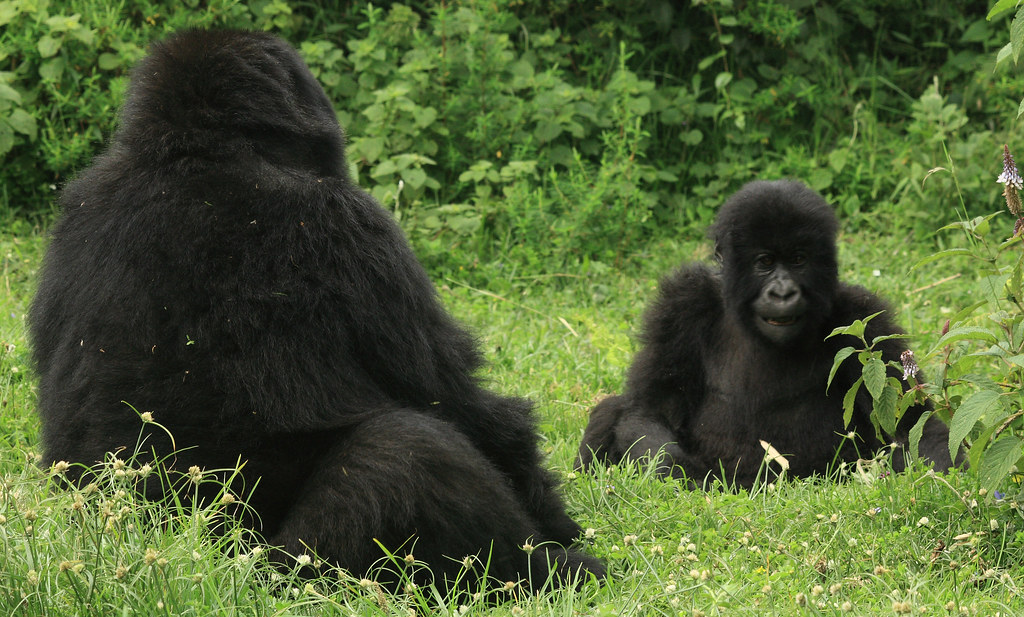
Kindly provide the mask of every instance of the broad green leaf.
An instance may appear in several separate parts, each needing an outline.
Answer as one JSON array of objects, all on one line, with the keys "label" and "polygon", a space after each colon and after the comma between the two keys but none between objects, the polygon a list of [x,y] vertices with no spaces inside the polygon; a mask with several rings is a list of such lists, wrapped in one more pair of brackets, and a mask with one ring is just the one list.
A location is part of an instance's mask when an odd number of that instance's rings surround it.
[{"label": "broad green leaf", "polygon": [[1012,57],[1013,51],[1013,47],[1011,43],[1006,43],[999,51],[997,54],[995,68],[999,68],[999,66]]},{"label": "broad green leaf", "polygon": [[1017,12],[1012,21],[1010,27],[1010,42],[1013,47],[1013,55],[1015,63],[1019,61],[1021,50],[1024,49],[1024,7],[1021,7]]},{"label": "broad green leaf", "polygon": [[872,413],[884,432],[891,435],[896,432],[896,405],[898,401],[898,391],[891,384],[886,383],[882,389],[879,397],[874,400]]},{"label": "broad green leaf", "polygon": [[1006,11],[1016,8],[1017,2],[1019,0],[1000,0],[993,5],[986,17],[987,20],[991,20],[996,16]]},{"label": "broad green leaf", "polygon": [[19,108],[13,111],[7,120],[13,130],[28,136],[30,140],[35,140],[37,127],[35,118],[24,110]]},{"label": "broad green leaf", "polygon": [[1024,453],[1024,445],[1019,438],[1005,432],[1001,437],[985,450],[979,468],[979,478],[983,487],[991,491],[997,488],[1021,458]]},{"label": "broad green leaf", "polygon": [[873,399],[877,400],[882,394],[886,379],[886,370],[884,362],[879,358],[873,356],[866,361],[863,370],[863,376],[865,385]]},{"label": "broad green leaf", "polygon": [[74,29],[79,26],[81,15],[76,13],[69,16],[67,15],[55,15],[46,19],[45,22],[53,32],[66,32]]},{"label": "broad green leaf", "polygon": [[401,174],[402,179],[413,189],[418,189],[423,186],[427,177],[425,172],[420,168],[413,167],[402,171]]},{"label": "broad green leaf", "polygon": [[703,133],[698,129],[693,129],[685,133],[680,133],[680,140],[689,145],[694,146],[700,144],[703,140]]},{"label": "broad green leaf", "polygon": [[371,177],[377,178],[394,173],[398,170],[396,163],[391,159],[385,159],[371,171]]},{"label": "broad green leaf", "polygon": [[891,340],[895,340],[908,339],[912,337],[907,334],[890,334],[886,335],[878,336],[872,339],[871,344],[873,347],[884,341]]},{"label": "broad green leaf", "polygon": [[861,385],[863,384],[863,377],[860,377],[847,392],[844,397],[843,402],[844,416],[843,414],[844,428],[848,427],[852,419],[856,397]]},{"label": "broad green leaf", "polygon": [[833,365],[827,380],[826,391],[827,392],[837,371],[844,360],[857,351],[854,347],[844,347],[836,353]]},{"label": "broad green leaf", "polygon": [[860,320],[855,320],[854,322],[848,325],[834,328],[832,332],[824,338],[826,339],[840,335],[850,335],[859,338],[863,337],[865,326],[864,322]]},{"label": "broad green leaf", "polygon": [[366,137],[358,140],[354,145],[357,151],[369,163],[373,163],[379,160],[385,148],[385,141],[383,137]]},{"label": "broad green leaf", "polygon": [[40,76],[45,80],[53,82],[59,81],[63,73],[65,65],[64,58],[56,57],[42,63],[39,69]]},{"label": "broad green leaf", "polygon": [[534,130],[534,136],[543,143],[548,142],[558,137],[562,133],[563,128],[559,123],[549,120],[540,120]]},{"label": "broad green leaf", "polygon": [[98,58],[98,65],[101,70],[112,70],[122,66],[122,58],[116,54],[106,52],[100,54]]},{"label": "broad green leaf", "polygon": [[843,326],[835,328],[829,335],[825,337],[827,339],[837,335],[845,334],[857,337],[863,339],[863,337],[867,323],[885,311],[879,311],[864,318],[856,320],[848,326]]},{"label": "broad green leaf", "polygon": [[17,104],[21,102],[21,95],[12,87],[4,83],[0,83],[0,99],[11,101]]},{"label": "broad green leaf", "polygon": [[991,423],[988,427],[981,431],[973,441],[972,445],[968,453],[968,459],[972,467],[978,467],[983,456],[984,451],[995,433],[1001,425],[1001,421],[996,421]]},{"label": "broad green leaf", "polygon": [[706,57],[701,60],[698,64],[698,71],[703,71],[705,70],[718,59],[725,55],[726,52],[723,50],[711,55]]},{"label": "broad green leaf", "polygon": [[966,326],[952,329],[942,336],[934,346],[932,351],[940,349],[946,345],[962,340],[975,340],[984,341],[990,343],[996,343],[998,339],[990,330],[976,326]]},{"label": "broad green leaf", "polygon": [[0,4],[0,26],[5,26],[15,18],[21,11],[17,5],[18,3],[7,1],[2,1]]},{"label": "broad green leaf", "polygon": [[716,90],[722,90],[731,82],[733,77],[732,73],[728,72],[720,72],[716,77],[714,83]]},{"label": "broad green leaf", "polygon": [[919,452],[919,445],[922,437],[925,424],[932,414],[931,410],[923,413],[919,419],[911,429],[909,432],[909,441],[911,456],[916,459],[920,457]]},{"label": "broad green leaf", "polygon": [[961,443],[968,435],[982,416],[996,412],[1002,403],[998,392],[990,390],[980,390],[969,397],[956,409],[950,422],[948,443],[951,456],[954,456],[959,449]]},{"label": "broad green leaf", "polygon": [[420,128],[425,128],[434,123],[438,115],[436,109],[432,107],[419,107],[413,111],[416,126]]},{"label": "broad green leaf", "polygon": [[57,54],[61,46],[62,42],[60,39],[56,39],[48,35],[43,35],[37,43],[37,48],[42,58],[49,58]]}]

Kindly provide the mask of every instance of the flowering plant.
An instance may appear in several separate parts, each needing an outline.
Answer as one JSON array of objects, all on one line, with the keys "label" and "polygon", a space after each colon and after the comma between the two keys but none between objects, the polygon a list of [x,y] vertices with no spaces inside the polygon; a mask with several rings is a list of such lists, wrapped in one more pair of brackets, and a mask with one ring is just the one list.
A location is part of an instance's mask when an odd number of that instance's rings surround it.
[{"label": "flowering plant", "polygon": [[[1024,467],[1024,253],[1022,239],[1024,212],[1019,194],[1024,184],[1008,146],[1003,148],[1003,170],[996,181],[1003,184],[1007,211],[1017,219],[1011,232],[998,224],[999,212],[947,225],[942,230],[957,230],[966,235],[968,246],[943,250],[916,263],[913,269],[944,258],[969,257],[979,275],[980,299],[951,317],[942,328],[940,337],[923,358],[923,363],[938,366],[937,373],[904,390],[887,383],[871,392],[876,404],[872,414],[877,426],[890,427],[910,405],[926,396],[934,404],[934,412],[949,423],[949,447],[953,458],[962,444],[967,443],[967,460],[990,495],[1012,490],[1017,501],[1024,500],[1020,487],[1021,471]],[[857,351],[865,367],[865,385],[872,364],[881,362],[872,350],[872,344],[864,340],[864,349],[846,352],[847,357]],[[916,359],[910,354],[891,364],[911,380],[917,373]],[[916,452],[924,420],[910,432],[911,451]],[[863,331],[863,324],[854,323],[844,333]]]}]

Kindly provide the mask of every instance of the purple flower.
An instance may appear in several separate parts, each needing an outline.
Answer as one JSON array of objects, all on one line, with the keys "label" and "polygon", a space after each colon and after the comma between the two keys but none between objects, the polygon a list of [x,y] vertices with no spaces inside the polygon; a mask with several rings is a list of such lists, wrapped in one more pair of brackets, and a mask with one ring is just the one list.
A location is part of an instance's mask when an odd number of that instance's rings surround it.
[{"label": "purple flower", "polygon": [[1003,160],[1003,172],[998,176],[996,181],[1005,185],[1003,193],[1005,199],[1009,210],[1012,214],[1020,218],[1022,213],[1022,206],[1018,191],[1024,188],[1024,179],[1022,179],[1007,145],[1004,145]]},{"label": "purple flower", "polygon": [[1012,186],[1018,191],[1024,189],[1024,179],[1022,179],[1017,168],[1013,157],[1007,145],[1004,145],[1004,154],[1003,152],[1004,166],[1003,171],[997,179],[997,183],[1003,183]]},{"label": "purple flower", "polygon": [[1001,500],[1005,498],[1005,493],[1004,493],[997,490],[993,492],[993,495],[996,500]]},{"label": "purple flower", "polygon": [[906,382],[911,377],[916,377],[919,370],[919,368],[915,360],[914,353],[910,350],[906,350],[901,354],[900,358],[903,368],[903,378]]}]

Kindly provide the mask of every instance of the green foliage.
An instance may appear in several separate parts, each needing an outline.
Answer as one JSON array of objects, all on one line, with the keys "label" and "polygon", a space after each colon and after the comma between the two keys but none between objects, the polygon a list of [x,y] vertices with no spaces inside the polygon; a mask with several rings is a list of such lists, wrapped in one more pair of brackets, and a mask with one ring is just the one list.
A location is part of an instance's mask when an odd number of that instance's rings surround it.
[{"label": "green foliage", "polygon": [[[998,66],[1012,59],[1014,65],[1018,64],[1021,54],[1024,49],[1024,6],[1019,6],[1018,0],[999,0],[991,8],[987,16],[988,21],[1012,11],[1016,11],[1010,23],[1010,41],[999,50],[996,61]],[[1022,99],[1017,112],[1017,116],[1024,114],[1024,99]]]},{"label": "green foliage", "polygon": [[[872,349],[884,336],[869,343],[863,338],[865,319],[832,332],[860,337],[862,347],[846,347],[836,355],[833,372],[849,357],[856,353],[864,366],[862,379],[851,388],[844,400],[847,423],[852,412],[853,397],[863,383],[874,401],[872,420],[876,427],[891,434],[901,416],[912,405],[930,398],[938,415],[949,423],[949,452],[955,458],[965,440],[969,445],[967,460],[977,472],[981,486],[993,496],[1010,494],[1012,499],[1023,499],[1020,470],[1024,468],[1024,250],[1018,230],[1006,231],[998,214],[969,218],[942,228],[964,234],[967,246],[940,251],[917,262],[914,269],[946,260],[967,258],[978,279],[978,295],[982,298],[959,311],[946,322],[940,336],[921,360],[926,364],[938,364],[938,373],[927,384],[914,383],[905,393],[896,378],[886,376],[880,353]],[[911,431],[911,448],[915,455],[927,413]],[[1007,181],[1006,197],[1012,211],[1016,189]],[[1024,221],[1018,218],[1018,229]]]},{"label": "green foliage", "polygon": [[0,2],[0,160],[0,213],[5,222],[15,216],[26,217],[49,213],[54,189],[90,160],[113,129],[116,112],[124,93],[126,72],[142,56],[149,42],[179,28],[228,26],[256,28],[280,27],[281,20],[272,7],[285,6],[282,2],[241,4],[236,0],[212,0],[199,9],[199,2],[166,2],[143,0],[120,0],[114,3],[89,0],[4,0]]},{"label": "green foliage", "polygon": [[652,237],[707,221],[725,195],[752,178],[789,176],[804,179],[834,202],[855,225],[884,227],[892,217],[929,230],[937,195],[948,193],[950,177],[930,174],[939,161],[954,160],[967,203],[982,203],[994,196],[975,160],[998,146],[996,128],[964,134],[968,119],[995,117],[1018,95],[1006,62],[993,74],[979,60],[998,45],[997,29],[974,4],[840,3],[635,0],[503,0],[485,5],[473,1],[386,3],[300,3],[287,0],[172,2],[165,0],[1,0],[0,17],[0,222],[49,215],[54,190],[90,160],[111,133],[129,69],[151,41],[181,27],[249,27],[276,31],[295,43],[334,102],[348,137],[350,168],[361,184],[395,212],[430,268],[451,272],[467,262],[513,258],[554,268],[571,263],[621,263]]},{"label": "green foliage", "polygon": [[[1024,414],[1021,410],[1024,393],[1024,292],[1024,258],[1020,236],[1000,225],[996,214],[962,221],[943,228],[965,234],[969,242],[967,253],[980,278],[979,293],[983,300],[965,308],[949,320],[943,335],[928,353],[925,360],[938,360],[940,373],[928,390],[941,416],[950,418],[950,452],[966,438],[970,443],[968,457],[970,464],[977,469],[982,486],[991,491],[1020,494],[1018,470],[1024,468]],[[946,259],[963,254],[959,252],[941,255]]]},{"label": "green foliage", "polygon": [[[890,362],[888,368],[882,357],[882,351],[875,348],[880,342],[897,338],[908,338],[901,334],[876,336],[869,343],[865,337],[867,323],[882,313],[876,313],[855,321],[850,325],[836,328],[826,338],[843,335],[859,340],[859,346],[847,346],[837,351],[828,380],[829,387],[844,360],[855,354],[862,366],[861,376],[843,396],[844,425],[849,425],[853,415],[856,396],[863,385],[873,401],[871,420],[878,438],[883,440],[883,432],[890,435],[895,434],[897,425],[904,414],[912,405],[924,403],[925,395],[917,383],[915,377],[904,371],[905,378],[910,384],[909,390],[905,392],[898,379],[890,374],[889,367],[895,370],[905,370],[899,363]],[[930,414],[925,414],[911,430],[910,451],[916,456],[923,426]]]}]

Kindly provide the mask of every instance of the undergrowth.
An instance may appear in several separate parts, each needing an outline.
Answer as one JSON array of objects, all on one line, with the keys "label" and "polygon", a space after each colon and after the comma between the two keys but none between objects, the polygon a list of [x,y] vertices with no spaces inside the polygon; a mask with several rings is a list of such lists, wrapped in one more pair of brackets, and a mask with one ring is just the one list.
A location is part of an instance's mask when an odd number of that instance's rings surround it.
[{"label": "undergrowth", "polygon": [[[477,614],[514,615],[669,615],[1014,614],[1024,609],[1019,597],[1024,546],[1020,507],[980,489],[973,472],[936,476],[920,468],[893,476],[873,467],[851,468],[840,482],[780,479],[747,491],[687,491],[678,482],[659,480],[649,468],[599,469],[593,476],[572,473],[572,461],[590,407],[602,396],[618,390],[635,349],[636,326],[644,304],[653,296],[657,278],[683,260],[709,258],[706,242],[652,243],[647,262],[599,272],[566,271],[555,275],[509,274],[494,264],[437,280],[443,299],[452,312],[478,333],[489,361],[481,376],[497,389],[537,400],[543,447],[550,466],[562,477],[569,511],[584,526],[586,550],[608,561],[610,576],[605,585],[533,596],[500,587],[477,597],[444,597],[428,586],[386,593],[369,579],[334,573],[310,581],[268,567],[265,547],[235,527],[213,533],[222,518],[223,498],[202,506],[162,505],[138,501],[125,483],[142,471],[125,462],[108,461],[106,480],[85,491],[60,490],[55,483],[60,470],[40,470],[35,463],[39,445],[23,320],[44,240],[38,235],[3,238],[3,286],[11,292],[0,299],[0,329],[5,347],[0,359],[0,420],[4,445],[0,452],[0,608],[6,614],[342,615]],[[937,327],[923,338],[937,339],[946,310],[971,296],[975,281],[965,275],[937,285],[949,272],[923,268],[907,274],[904,266],[927,252],[894,237],[843,234],[839,243],[843,278],[869,286],[893,301],[902,319]],[[493,282],[485,289],[468,284],[468,278],[486,275]]]}]

